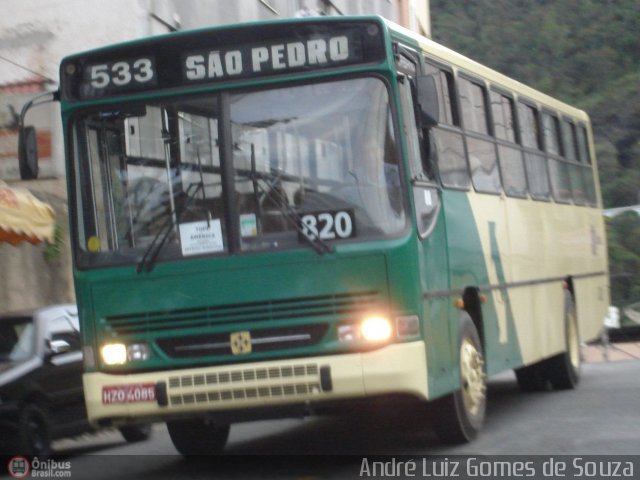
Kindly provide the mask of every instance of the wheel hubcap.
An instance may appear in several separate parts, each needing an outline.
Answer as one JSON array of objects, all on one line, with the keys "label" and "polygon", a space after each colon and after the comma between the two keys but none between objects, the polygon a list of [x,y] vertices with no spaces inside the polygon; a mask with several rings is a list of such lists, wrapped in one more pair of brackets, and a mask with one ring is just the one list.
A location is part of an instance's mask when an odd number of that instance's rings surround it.
[{"label": "wheel hubcap", "polygon": [[465,407],[471,415],[475,415],[479,412],[481,405],[485,402],[486,391],[484,367],[484,363],[482,355],[478,350],[470,339],[465,338],[461,344],[460,358],[462,389]]}]

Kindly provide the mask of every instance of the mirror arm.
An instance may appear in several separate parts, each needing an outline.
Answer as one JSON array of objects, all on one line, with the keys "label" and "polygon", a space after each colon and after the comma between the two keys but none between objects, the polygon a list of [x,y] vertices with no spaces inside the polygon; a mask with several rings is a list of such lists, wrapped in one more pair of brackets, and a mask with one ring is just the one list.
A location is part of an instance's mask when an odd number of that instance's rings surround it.
[{"label": "mirror arm", "polygon": [[45,92],[41,94],[36,96],[24,104],[21,110],[19,121],[19,129],[22,129],[24,126],[24,120],[27,113],[32,107],[41,105],[43,104],[60,100],[60,94],[59,90],[51,92]]}]

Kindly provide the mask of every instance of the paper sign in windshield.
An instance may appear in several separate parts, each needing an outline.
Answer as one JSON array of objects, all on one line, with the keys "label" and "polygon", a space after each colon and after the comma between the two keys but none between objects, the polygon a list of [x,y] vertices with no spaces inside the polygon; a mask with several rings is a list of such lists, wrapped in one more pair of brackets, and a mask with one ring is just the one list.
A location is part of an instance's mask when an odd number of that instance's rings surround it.
[{"label": "paper sign in windshield", "polygon": [[179,228],[182,251],[183,256],[220,252],[224,250],[224,246],[222,234],[221,223],[219,219],[213,219],[209,221],[202,221],[180,224]]}]

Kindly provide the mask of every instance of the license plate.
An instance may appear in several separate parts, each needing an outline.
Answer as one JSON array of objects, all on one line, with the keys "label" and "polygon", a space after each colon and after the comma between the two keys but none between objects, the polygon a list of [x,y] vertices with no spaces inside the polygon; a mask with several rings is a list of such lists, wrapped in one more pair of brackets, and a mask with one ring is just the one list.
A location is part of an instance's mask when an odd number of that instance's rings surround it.
[{"label": "license plate", "polygon": [[135,384],[111,386],[104,386],[102,389],[102,404],[122,404],[144,402],[153,402],[156,400],[155,391],[155,384]]}]

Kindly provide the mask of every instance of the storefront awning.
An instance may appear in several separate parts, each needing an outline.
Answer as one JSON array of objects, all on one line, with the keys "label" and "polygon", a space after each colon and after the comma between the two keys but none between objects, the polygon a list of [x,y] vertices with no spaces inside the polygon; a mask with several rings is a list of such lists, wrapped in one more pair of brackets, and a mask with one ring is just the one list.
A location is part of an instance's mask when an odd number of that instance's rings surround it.
[{"label": "storefront awning", "polygon": [[55,214],[51,206],[39,200],[26,189],[17,187],[10,187],[4,182],[0,180],[0,242],[7,242],[13,245],[26,241],[35,244],[45,241],[53,244],[54,238]]}]

